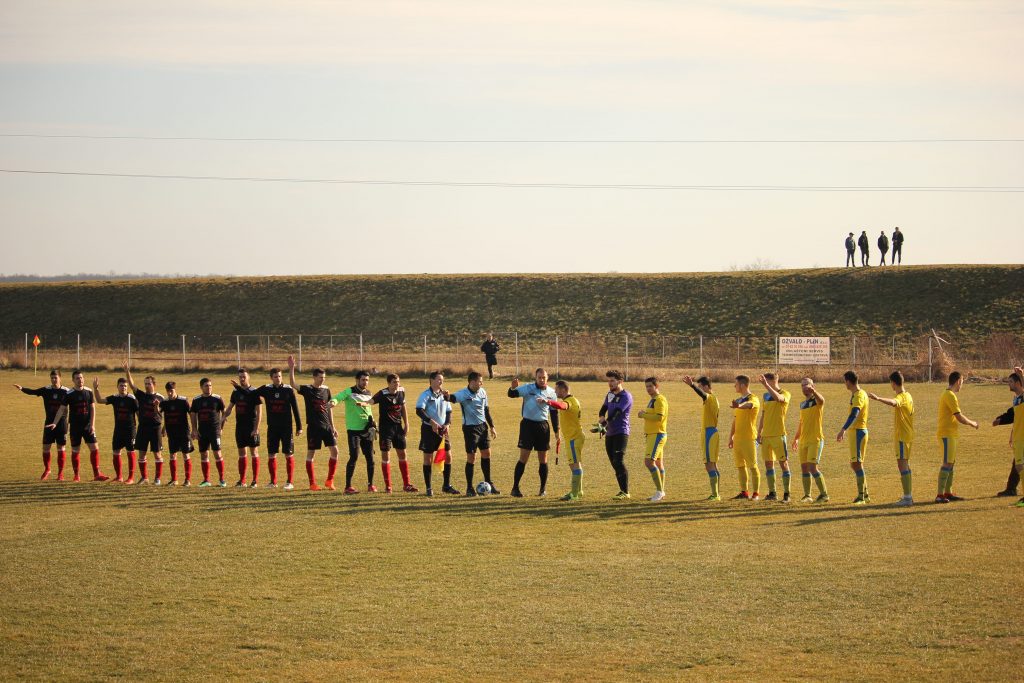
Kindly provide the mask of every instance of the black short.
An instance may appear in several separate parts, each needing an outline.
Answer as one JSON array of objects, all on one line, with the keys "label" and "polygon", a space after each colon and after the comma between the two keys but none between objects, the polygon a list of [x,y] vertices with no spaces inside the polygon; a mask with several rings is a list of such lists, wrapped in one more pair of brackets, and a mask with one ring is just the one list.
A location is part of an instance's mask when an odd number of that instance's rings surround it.
[{"label": "black short", "polygon": [[86,431],[86,428],[72,426],[70,432],[71,448],[79,448],[83,441],[87,444],[96,444],[97,440],[95,432],[91,431]]},{"label": "black short", "polygon": [[260,443],[260,439],[259,434],[253,435],[252,432],[252,426],[250,425],[242,429],[236,429],[235,434],[235,439],[236,445],[239,449],[248,447],[253,448],[259,447]]},{"label": "black short", "polygon": [[187,431],[179,433],[168,432],[168,451],[170,454],[179,453],[188,454],[194,451],[194,447],[190,435]]},{"label": "black short", "polygon": [[332,447],[337,445],[337,439],[330,430],[324,430],[318,427],[308,426],[307,431],[307,448],[312,451],[318,450],[323,447]]},{"label": "black short", "polygon": [[126,429],[120,430],[115,430],[112,439],[112,451],[116,452],[122,449],[132,451],[136,449],[136,434],[135,430],[130,430]]},{"label": "black short", "polygon": [[359,431],[347,430],[347,437],[349,453],[350,458],[357,457],[360,449],[365,457],[372,457],[374,453],[373,435],[370,429]]},{"label": "black short", "polygon": [[474,454],[479,450],[488,450],[490,447],[490,437],[487,423],[479,425],[463,425],[462,427],[465,443],[465,449],[467,454]]},{"label": "black short", "polygon": [[522,419],[520,425],[518,448],[526,450],[533,450],[539,452],[547,452],[550,448],[550,424],[546,421],[541,422],[532,420]]},{"label": "black short", "polygon": [[622,454],[624,455],[627,449],[629,436],[628,434],[618,434],[614,435],[606,435],[605,440],[605,446],[607,455],[610,457],[617,454]]},{"label": "black short", "polygon": [[287,456],[294,455],[294,440],[291,428],[278,430],[272,427],[268,428],[267,439],[267,448],[268,452],[271,456],[275,455],[279,452],[283,452]]},{"label": "black short", "polygon": [[419,450],[425,453],[436,453],[440,448],[444,437],[434,432],[431,425],[426,423],[421,423],[421,435],[419,445]]},{"label": "black short", "polygon": [[161,427],[158,425],[141,425],[138,430],[136,441],[136,448],[141,453],[145,453],[149,452],[158,453],[162,452],[162,444]]},{"label": "black short", "polygon": [[407,446],[406,434],[401,427],[384,427],[379,432],[379,443],[381,451],[389,451],[393,448],[399,450],[405,450]]},{"label": "black short", "polygon": [[67,439],[67,433],[66,428],[62,430],[59,427],[51,430],[44,427],[43,432],[42,441],[43,445],[50,445],[56,443],[57,445],[62,447],[66,445]]},{"label": "black short", "polygon": [[200,431],[198,435],[198,449],[201,453],[213,449],[216,453],[222,450],[221,438],[220,434],[210,433],[205,433]]}]

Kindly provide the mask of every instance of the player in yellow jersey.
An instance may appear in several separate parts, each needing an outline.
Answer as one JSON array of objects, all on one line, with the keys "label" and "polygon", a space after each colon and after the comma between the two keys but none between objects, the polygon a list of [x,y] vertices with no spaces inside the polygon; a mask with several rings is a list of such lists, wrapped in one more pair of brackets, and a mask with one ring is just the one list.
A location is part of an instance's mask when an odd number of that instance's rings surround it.
[{"label": "player in yellow jersey", "polygon": [[734,389],[740,395],[731,402],[734,415],[728,446],[734,453],[734,460],[739,476],[740,493],[734,499],[759,500],[760,473],[756,461],[756,426],[760,408],[760,401],[756,394],[749,392],[749,377],[739,374],[735,379]]},{"label": "player in yellow jersey", "polygon": [[935,503],[947,503],[964,499],[952,493],[953,472],[958,452],[959,434],[959,423],[978,429],[979,423],[968,418],[961,412],[957,396],[966,378],[959,372],[954,370],[948,377],[948,387],[940,397],[938,414],[937,435],[942,451],[943,461],[938,480],[938,491]]},{"label": "player in yellow jersey", "polygon": [[854,429],[854,438],[849,441],[851,468],[854,472],[857,480],[858,496],[854,499],[853,504],[860,505],[870,502],[866,481],[866,474],[863,467],[868,441],[868,422],[869,404],[866,392],[859,387],[857,374],[852,370],[844,373],[843,377],[846,388],[851,392],[850,411],[846,422],[837,435],[837,442],[842,442],[848,429]]},{"label": "player in yellow jersey", "polygon": [[759,381],[766,390],[763,396],[763,406],[758,423],[757,442],[761,447],[761,455],[765,465],[769,491],[765,498],[766,501],[777,501],[775,463],[778,462],[782,470],[783,486],[784,493],[782,502],[791,503],[790,484],[791,479],[785,418],[790,403],[791,393],[779,387],[778,378],[775,373],[766,373],[758,377]]},{"label": "player in yellow jersey", "polygon": [[644,463],[650,472],[655,486],[655,492],[649,500],[656,503],[665,497],[664,484],[664,449],[667,437],[668,403],[666,397],[659,392],[659,379],[653,376],[645,379],[645,389],[650,397],[647,407],[638,412],[638,417],[644,420],[645,446],[645,458]]},{"label": "player in yellow jersey", "polygon": [[691,376],[684,376],[683,381],[694,390],[703,402],[701,429],[702,456],[704,460],[710,483],[710,494],[706,500],[711,501],[721,501],[719,490],[720,476],[717,466],[719,454],[719,445],[720,437],[718,429],[719,409],[719,403],[717,398],[712,392],[712,387],[709,378],[702,376],[695,383]]},{"label": "player in yellow jersey", "polygon": [[581,424],[581,406],[577,398],[571,394],[570,386],[567,382],[560,380],[555,384],[555,391],[558,401],[550,403],[552,407],[560,411],[561,418],[559,425],[562,436],[561,441],[566,444],[568,458],[567,462],[571,471],[571,491],[563,496],[560,500],[567,501],[577,500],[583,497],[582,480],[583,473],[582,462],[582,457],[585,439]]},{"label": "player in yellow jersey", "polygon": [[800,417],[793,444],[798,451],[801,466],[802,480],[804,495],[801,502],[811,503],[810,489],[812,478],[820,493],[814,503],[827,503],[829,499],[823,475],[818,469],[824,446],[823,419],[824,398],[817,390],[811,378],[804,378],[801,383],[801,390],[806,400],[800,403]]},{"label": "player in yellow jersey", "polygon": [[[1010,437],[1010,444],[1014,457],[1015,470],[1020,474],[1024,473],[1024,371],[1019,367],[1015,367],[1013,372],[1008,379],[1009,390],[1015,395],[1011,407],[1002,415],[993,421],[993,426],[1008,424],[1013,424]],[[1024,508],[1024,496],[1016,503],[1016,507]]]},{"label": "player in yellow jersey", "polygon": [[894,371],[889,377],[891,388],[897,393],[893,399],[882,398],[873,393],[867,393],[870,399],[895,408],[894,441],[894,453],[897,459],[898,469],[900,473],[903,495],[894,505],[901,506],[908,506],[913,505],[912,489],[912,474],[909,462],[912,452],[912,446],[914,438],[914,409],[913,398],[905,388],[903,374],[899,371]]}]

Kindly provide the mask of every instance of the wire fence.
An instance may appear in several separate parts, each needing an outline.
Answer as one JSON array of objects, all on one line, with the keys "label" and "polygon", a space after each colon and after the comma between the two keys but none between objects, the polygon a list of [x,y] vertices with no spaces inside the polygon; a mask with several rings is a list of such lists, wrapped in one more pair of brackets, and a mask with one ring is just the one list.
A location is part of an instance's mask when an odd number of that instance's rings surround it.
[{"label": "wire fence", "polygon": [[[788,364],[781,358],[779,336],[715,336],[668,334],[641,335],[582,333],[547,335],[521,333],[515,330],[495,333],[501,347],[495,372],[497,376],[530,375],[536,367],[545,367],[553,377],[572,379],[603,379],[606,370],[617,368],[634,380],[652,375],[671,380],[687,375],[706,374],[717,380],[742,372],[756,374],[771,369],[826,381],[839,379],[847,369],[854,369],[868,381],[882,381],[896,368],[917,382],[943,378],[953,367],[976,374],[996,376],[1024,360],[1024,335],[998,333],[975,339],[959,339],[946,336],[831,336],[827,361],[816,364]],[[0,340],[0,367],[119,369],[126,359],[135,368],[157,371],[188,372],[246,367],[258,371],[285,366],[288,355],[294,355],[300,372],[320,367],[338,375],[365,369],[376,375],[391,372],[417,376],[439,369],[454,375],[486,370],[480,334],[463,332],[437,336],[398,332],[380,334],[186,334],[174,336],[126,333],[122,345],[101,344],[80,333],[39,335],[39,347],[32,346],[36,335],[28,333]]]}]

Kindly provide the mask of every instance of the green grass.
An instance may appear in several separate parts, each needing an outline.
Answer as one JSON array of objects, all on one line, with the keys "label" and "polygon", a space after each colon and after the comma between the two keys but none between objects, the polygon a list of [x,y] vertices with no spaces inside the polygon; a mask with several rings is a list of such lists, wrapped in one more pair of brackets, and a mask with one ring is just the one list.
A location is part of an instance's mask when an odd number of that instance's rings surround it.
[{"label": "green grass", "polygon": [[[891,446],[892,410],[873,403],[867,468],[875,505],[853,507],[855,487],[844,445],[828,441],[822,465],[834,503],[824,507],[741,502],[705,503],[707,480],[697,452],[698,399],[677,382],[663,387],[671,405],[667,501],[653,505],[644,500],[652,487],[635,437],[628,455],[634,501],[609,501],[616,488],[603,448],[592,438],[586,448],[585,502],[565,505],[554,498],[569,487],[564,461],[553,471],[549,498],[456,499],[298,491],[141,488],[111,484],[38,482],[41,400],[16,393],[10,383],[40,384],[29,373],[2,371],[5,428],[0,439],[0,665],[4,679],[33,680],[556,680],[734,680],[742,678],[824,680],[1019,680],[1022,644],[1019,538],[1024,513],[991,496],[1004,482],[1010,458],[1007,429],[987,426],[1010,402],[1007,387],[969,385],[960,396],[964,412],[984,425],[964,433],[955,489],[970,500],[949,506],[929,505],[940,460],[933,438],[939,385],[914,385],[919,436],[913,462],[918,505],[906,510],[888,506],[900,493]],[[514,460],[518,402],[503,397],[505,383],[488,382],[500,434],[494,452],[496,481],[507,495]],[[843,419],[847,393],[825,385],[827,433],[834,434]],[[595,414],[606,387],[598,383],[575,383],[586,413]],[[99,406],[98,426],[105,469],[110,470],[110,408]],[[736,475],[723,443],[723,494],[735,493]],[[456,439],[455,481],[462,487],[462,454]],[[537,487],[533,461],[523,483],[527,494]],[[224,392],[229,376],[217,375],[214,386]],[[234,472],[234,449],[226,450],[229,472]],[[320,454],[317,475],[322,479],[327,462]],[[644,388],[629,384],[639,404]],[[362,463],[355,483],[366,486]],[[732,391],[718,385],[723,404]]]},{"label": "green grass", "polygon": [[[134,333],[138,343],[175,347],[179,335],[290,334],[364,334],[379,341],[394,333],[437,337],[454,333],[517,330],[523,338],[585,333],[773,336],[777,334],[838,335],[912,335],[934,328],[975,340],[997,331],[1018,332],[1019,292],[1024,290],[1024,266],[945,266],[645,275],[622,274],[540,275],[432,275],[230,278],[68,283],[0,284],[0,314],[11,334],[38,333],[51,340],[63,334],[65,346],[79,332],[86,344],[123,344],[127,333]],[[0,341],[20,349],[20,337]]]}]

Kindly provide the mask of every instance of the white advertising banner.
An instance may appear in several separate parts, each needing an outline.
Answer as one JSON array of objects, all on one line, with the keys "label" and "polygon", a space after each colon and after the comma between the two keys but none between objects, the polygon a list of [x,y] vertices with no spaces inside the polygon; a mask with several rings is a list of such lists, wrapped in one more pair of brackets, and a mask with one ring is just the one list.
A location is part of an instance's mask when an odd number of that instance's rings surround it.
[{"label": "white advertising banner", "polygon": [[830,365],[830,337],[779,337],[778,360],[779,364],[790,365]]}]

